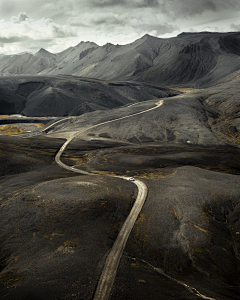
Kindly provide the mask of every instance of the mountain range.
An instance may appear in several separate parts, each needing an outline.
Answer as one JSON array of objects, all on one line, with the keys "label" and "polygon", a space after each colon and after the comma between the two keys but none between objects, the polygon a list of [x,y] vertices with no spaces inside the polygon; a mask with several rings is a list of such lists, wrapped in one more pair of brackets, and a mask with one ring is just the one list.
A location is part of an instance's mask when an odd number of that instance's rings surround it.
[{"label": "mountain range", "polygon": [[102,47],[92,42],[82,42],[59,53],[55,54],[51,53],[44,49],[40,49],[36,54],[26,53],[14,55],[4,55],[0,57],[0,75],[4,76],[15,75],[71,75],[94,78],[102,80],[127,81],[131,81],[144,82],[164,86],[205,87],[215,84],[223,78],[240,69],[240,32],[220,33],[201,32],[199,33],[183,33],[174,38],[164,39],[146,35],[130,44],[124,45],[115,45],[108,43]]}]

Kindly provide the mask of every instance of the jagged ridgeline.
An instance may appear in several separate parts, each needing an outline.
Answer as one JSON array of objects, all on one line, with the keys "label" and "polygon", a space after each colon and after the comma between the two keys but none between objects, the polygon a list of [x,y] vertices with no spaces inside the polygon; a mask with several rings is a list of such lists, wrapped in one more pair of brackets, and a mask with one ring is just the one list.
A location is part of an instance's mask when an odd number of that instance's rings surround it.
[{"label": "jagged ridgeline", "polygon": [[176,37],[167,39],[156,38],[152,36],[146,35],[130,44],[124,45],[114,45],[109,43],[103,46],[99,46],[91,42],[81,42],[76,47],[71,47],[60,53],[53,54],[41,48],[36,54],[26,53],[15,55],[5,55],[0,57],[0,75],[57,75],[61,74],[74,75],[99,79],[104,80],[131,80],[145,82],[153,84],[170,86],[179,85],[191,87],[205,87],[215,83],[222,78],[238,70],[240,65],[240,33],[216,33],[203,32],[199,33],[183,33]]}]

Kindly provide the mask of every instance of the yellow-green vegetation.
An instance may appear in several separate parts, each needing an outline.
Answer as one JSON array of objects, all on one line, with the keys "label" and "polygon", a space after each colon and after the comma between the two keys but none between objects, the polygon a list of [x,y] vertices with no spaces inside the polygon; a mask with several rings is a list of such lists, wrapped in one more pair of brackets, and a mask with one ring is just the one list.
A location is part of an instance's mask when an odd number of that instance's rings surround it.
[{"label": "yellow-green vegetation", "polygon": [[140,268],[138,267],[140,266],[135,263],[131,263],[131,267],[134,268]]},{"label": "yellow-green vegetation", "polygon": [[212,259],[214,260],[214,258],[211,252],[211,250],[205,247],[204,249],[208,252]]},{"label": "yellow-green vegetation", "polygon": [[176,170],[172,171],[167,171],[148,172],[150,173],[144,172],[144,171],[140,173],[131,171],[126,171],[126,174],[122,174],[121,172],[114,172],[99,170],[95,170],[91,172],[94,173],[96,173],[102,175],[121,175],[130,176],[129,174],[131,173],[131,177],[132,176],[140,178],[165,178],[174,176],[176,172]]},{"label": "yellow-green vegetation", "polygon": [[171,214],[172,212],[177,220],[178,216],[177,211],[173,208],[172,207]]},{"label": "yellow-green vegetation", "polygon": [[7,135],[16,135],[21,134],[26,132],[19,127],[15,125],[0,125],[0,134]]},{"label": "yellow-green vegetation", "polygon": [[103,154],[101,158],[101,162],[103,163],[108,162],[108,158],[106,154]]},{"label": "yellow-green vegetation", "polygon": [[197,255],[201,257],[203,257],[202,251],[201,248],[197,247],[194,247],[194,251],[196,254]]},{"label": "yellow-green vegetation", "polygon": [[230,128],[232,125],[236,116],[237,115],[232,116],[226,115],[221,115],[220,117],[211,123],[209,121],[210,126],[217,132],[219,137],[224,141],[228,143],[240,145],[240,133],[238,132],[233,132]]},{"label": "yellow-green vegetation", "polygon": [[140,214],[135,224],[135,235],[138,240],[144,243],[146,243],[148,239],[148,236],[145,231],[144,233],[143,226],[143,225],[150,221],[151,218],[146,216],[145,214],[141,213]]},{"label": "yellow-green vegetation", "polygon": [[190,222],[189,221],[189,225],[190,225],[194,226],[197,230],[201,231],[208,235],[212,234],[211,233],[210,231],[199,226]]},{"label": "yellow-green vegetation", "polygon": [[45,127],[46,126],[42,123],[28,123],[28,125],[38,127],[40,129],[44,129]]},{"label": "yellow-green vegetation", "polygon": [[10,116],[6,115],[0,115],[1,120],[2,119],[6,119],[11,118]]},{"label": "yellow-green vegetation", "polygon": [[17,262],[18,261],[20,257],[18,256],[14,258],[14,261]]},{"label": "yellow-green vegetation", "polygon": [[86,163],[87,163],[88,159],[88,153],[87,153],[81,157],[71,157],[71,155],[68,151],[67,153],[66,151],[65,155],[64,159],[65,158],[69,161],[74,165],[80,165]]},{"label": "yellow-green vegetation", "polygon": [[12,270],[14,271],[7,272],[1,275],[0,276],[0,282],[4,283],[8,282],[12,282],[13,283],[19,281],[23,279],[23,277],[18,274],[17,274],[16,270]]},{"label": "yellow-green vegetation", "polygon": [[96,171],[92,171],[92,173],[96,173],[102,175],[119,175],[117,173],[106,171],[94,170]]},{"label": "yellow-green vegetation", "polygon": [[146,284],[147,283],[146,280],[141,279],[140,278],[139,283]]},{"label": "yellow-green vegetation", "polygon": [[108,201],[106,200],[102,200],[100,205],[101,207],[106,205]]},{"label": "yellow-green vegetation", "polygon": [[162,178],[171,177],[175,175],[176,173],[176,171],[166,172],[159,171],[157,172],[150,172],[148,173],[146,172],[137,173],[134,175],[140,178]]},{"label": "yellow-green vegetation", "polygon": [[77,247],[75,246],[79,245],[79,238],[76,237],[76,238],[69,239],[65,241],[64,241],[63,245],[66,247]]},{"label": "yellow-green vegetation", "polygon": [[42,236],[46,239],[53,240],[53,238],[46,235]]}]

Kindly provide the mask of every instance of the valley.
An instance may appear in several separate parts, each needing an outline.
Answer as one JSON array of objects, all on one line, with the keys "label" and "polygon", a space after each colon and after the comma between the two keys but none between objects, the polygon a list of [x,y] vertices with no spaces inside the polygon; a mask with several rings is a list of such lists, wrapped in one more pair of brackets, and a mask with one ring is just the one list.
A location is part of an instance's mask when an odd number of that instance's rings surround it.
[{"label": "valley", "polygon": [[[93,43],[81,43],[58,54],[53,54],[41,49],[38,53],[7,57],[4,62],[0,62],[0,104],[0,298],[5,300],[42,299],[102,299],[106,300],[187,299],[208,299],[221,300],[240,299],[239,281],[240,259],[240,120],[239,33],[184,33],[175,38],[159,39],[147,35],[129,45],[122,46],[109,44],[101,47]],[[42,69],[38,68],[41,59]]]}]

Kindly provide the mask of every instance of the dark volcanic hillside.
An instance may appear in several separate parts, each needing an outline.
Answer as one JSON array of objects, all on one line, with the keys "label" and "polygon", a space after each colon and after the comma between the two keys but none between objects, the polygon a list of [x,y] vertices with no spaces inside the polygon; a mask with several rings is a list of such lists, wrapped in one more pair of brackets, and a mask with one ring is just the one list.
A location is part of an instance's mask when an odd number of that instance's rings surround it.
[{"label": "dark volcanic hillside", "polygon": [[0,114],[22,114],[28,116],[53,116],[80,115],[87,112],[110,109],[147,100],[171,96],[178,94],[178,92],[170,89],[155,87],[150,85],[137,83],[123,82],[116,83],[112,82],[103,82],[98,80],[83,78],[72,76],[15,76],[13,77],[4,77],[0,78]]},{"label": "dark volcanic hillside", "polygon": [[[146,101],[105,111],[96,111],[55,122],[37,137],[1,137],[0,146],[0,228],[0,298],[10,300],[37,299],[41,300],[70,299],[92,299],[108,254],[136,198],[137,192],[133,182],[107,176],[112,174],[130,176],[143,181],[148,187],[147,199],[133,228],[121,259],[110,299],[128,300],[195,300],[199,299],[224,300],[240,299],[239,281],[240,261],[240,163],[239,159],[240,149],[240,111],[239,107],[240,79],[236,73],[217,86],[171,97]],[[62,144],[73,134],[74,138],[68,145],[62,156],[62,162],[70,167],[98,174],[94,176],[83,175],[65,170],[54,163],[54,158]],[[19,94],[25,96],[40,92],[44,96],[42,83],[36,82],[32,85],[17,85]],[[9,87],[17,83],[13,81],[4,86]],[[61,89],[59,83],[53,89]]]},{"label": "dark volcanic hillside", "polygon": [[26,53],[18,55],[4,56],[0,57],[0,74],[4,75],[8,75],[12,74],[17,75],[28,74],[35,75],[39,74],[43,75],[54,75],[65,74],[96,78],[103,80],[131,80],[151,83],[152,84],[172,86],[180,85],[192,87],[208,86],[215,83],[222,78],[238,70],[240,63],[240,33],[215,33],[203,32],[201,33],[183,33],[176,37],[168,39],[162,39],[146,35],[132,43],[127,45],[118,45],[108,44],[101,46],[88,42],[82,42],[75,47],[72,47],[58,54],[52,54],[42,48],[36,55]]},{"label": "dark volcanic hillside", "polygon": [[[168,98],[163,98],[159,101],[163,104],[155,109],[138,115],[138,113],[155,107],[159,100],[146,101],[130,106],[126,106],[104,112],[105,111],[97,111],[69,120],[57,125],[50,130],[57,132],[65,132],[76,131],[80,128],[86,128],[86,136],[105,137],[133,143],[143,143],[147,144],[153,142],[157,143],[168,142],[179,144],[214,146],[219,145],[230,144],[239,147],[240,143],[240,111],[239,107],[240,97],[240,77],[235,73],[236,78],[207,89],[202,89]],[[120,119],[111,123],[106,123],[91,129],[89,125],[94,125],[115,119]],[[141,159],[139,167],[144,163]],[[125,116],[132,116],[129,118],[121,118]]]}]

